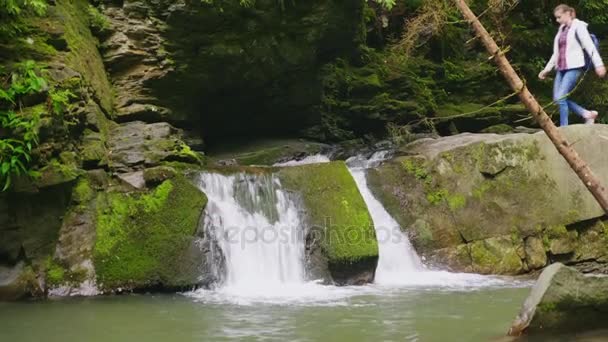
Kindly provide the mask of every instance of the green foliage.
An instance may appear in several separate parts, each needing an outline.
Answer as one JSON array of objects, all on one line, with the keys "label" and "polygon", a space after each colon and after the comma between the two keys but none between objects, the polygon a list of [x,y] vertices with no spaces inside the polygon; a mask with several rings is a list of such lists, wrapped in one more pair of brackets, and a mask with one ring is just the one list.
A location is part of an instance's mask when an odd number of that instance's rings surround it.
[{"label": "green foliage", "polygon": [[56,114],[63,115],[69,107],[71,100],[72,99],[77,97],[71,90],[67,89],[56,89],[54,86],[49,92],[50,108],[52,112]]},{"label": "green foliage", "polygon": [[40,16],[45,14],[47,6],[46,0],[2,0],[0,3],[0,41],[9,39],[13,37],[23,30],[23,18],[28,16],[35,15]]},{"label": "green foliage", "polygon": [[89,22],[91,27],[93,31],[99,32],[110,28],[110,22],[108,18],[104,15],[93,5],[89,5],[87,13],[89,18]]},{"label": "green foliage", "polygon": [[28,169],[27,165],[31,160],[32,149],[38,144],[38,136],[37,129],[41,114],[35,110],[27,116],[20,110],[23,106],[22,101],[26,96],[38,93],[47,86],[44,78],[38,75],[42,74],[41,67],[31,60],[16,65],[15,71],[8,74],[8,88],[0,88],[0,182],[3,186],[2,191],[7,190],[11,184],[13,176],[17,176],[25,174],[33,175],[32,171]]},{"label": "green foliage", "polygon": [[372,0],[375,2],[379,4],[388,10],[392,9],[396,4],[396,0]]},{"label": "green foliage", "polygon": [[50,256],[46,263],[46,279],[47,283],[54,286],[59,285],[63,283],[65,279],[66,273],[63,267],[55,262]]}]

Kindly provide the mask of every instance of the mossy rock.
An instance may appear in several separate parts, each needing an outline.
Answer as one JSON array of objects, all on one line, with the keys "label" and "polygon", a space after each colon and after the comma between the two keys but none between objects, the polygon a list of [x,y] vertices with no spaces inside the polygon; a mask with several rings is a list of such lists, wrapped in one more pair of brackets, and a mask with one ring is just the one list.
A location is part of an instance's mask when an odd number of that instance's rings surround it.
[{"label": "mossy rock", "polygon": [[544,269],[533,288],[512,325],[509,334],[515,336],[526,334],[543,337],[547,340],[559,340],[566,334],[592,331],[605,328],[605,323],[608,318],[608,277],[588,277],[573,268],[557,263]]},{"label": "mossy rock", "polygon": [[178,176],[162,183],[148,193],[99,193],[97,200],[97,236],[94,251],[94,263],[98,282],[104,290],[154,288],[173,289],[196,285],[202,256],[191,254],[201,215],[207,201],[206,196],[183,176]]},{"label": "mossy rock", "polygon": [[[495,273],[502,274],[518,274],[524,272],[524,265],[518,253],[518,249],[521,245],[515,245],[510,237],[498,237],[475,242],[470,245],[470,251],[473,268],[476,273],[489,274]],[[523,241],[517,241],[517,243],[523,243]]]},{"label": "mossy rock", "polygon": [[295,167],[282,168],[278,173],[283,186],[287,189],[301,194],[311,226],[317,229],[322,228],[323,249],[327,256],[330,263],[339,264],[348,264],[367,259],[374,259],[378,257],[378,246],[372,219],[353,179],[344,162],[333,162],[324,164],[314,164]]},{"label": "mossy rock", "polygon": [[[519,273],[522,268],[513,257],[513,267],[502,265],[504,253],[485,253],[488,248],[483,241],[514,235],[521,241],[533,236],[540,238],[545,250],[569,262],[583,262],[576,255],[604,255],[603,250],[608,251],[608,245],[597,243],[585,251],[580,245],[581,234],[569,225],[604,216],[604,212],[543,132],[532,134],[464,134],[436,139],[424,139],[399,147],[399,154],[404,154],[382,164],[368,173],[368,182],[372,191],[409,235],[416,250],[424,256],[430,257],[445,249],[450,250],[462,244],[471,244],[472,266],[484,273]],[[608,168],[600,148],[608,148],[608,141],[600,137],[608,134],[608,125],[573,125],[560,129],[569,141],[577,141],[577,151],[594,169],[602,183],[608,183]],[[546,264],[545,256],[539,250],[537,241],[527,249],[533,255],[526,255],[526,248],[521,248],[521,259],[530,261],[534,269]],[[588,232],[586,238],[599,233]],[[470,268],[465,266],[457,270],[464,270]]]}]

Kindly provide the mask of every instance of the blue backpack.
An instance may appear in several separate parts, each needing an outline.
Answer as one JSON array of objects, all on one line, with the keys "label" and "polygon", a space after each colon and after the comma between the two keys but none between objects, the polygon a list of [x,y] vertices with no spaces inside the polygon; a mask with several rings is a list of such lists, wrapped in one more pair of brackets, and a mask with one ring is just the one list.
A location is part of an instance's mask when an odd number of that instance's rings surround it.
[{"label": "blue backpack", "polygon": [[[588,71],[592,69],[593,69],[593,64],[591,56],[588,53],[583,46],[583,49],[585,57],[585,63],[584,70]],[[591,33],[590,32],[590,36],[599,54],[600,44],[599,40],[595,34]],[[582,43],[578,36],[578,32],[576,32],[576,37],[578,41],[582,48]]]}]

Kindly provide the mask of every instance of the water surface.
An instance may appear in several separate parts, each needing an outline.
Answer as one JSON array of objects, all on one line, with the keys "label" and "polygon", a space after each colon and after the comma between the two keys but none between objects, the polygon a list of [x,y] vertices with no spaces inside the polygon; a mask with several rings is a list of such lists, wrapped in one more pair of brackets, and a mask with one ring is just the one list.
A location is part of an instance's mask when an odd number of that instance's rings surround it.
[{"label": "water surface", "polygon": [[443,288],[391,288],[375,286],[356,288],[326,288],[326,295],[313,300],[292,301],[288,300],[239,302],[230,299],[230,294],[216,291],[200,291],[186,295],[139,295],[13,303],[0,303],[0,341],[148,341],[224,341],[229,340],[264,341],[492,341],[501,339],[529,291],[527,287]]}]

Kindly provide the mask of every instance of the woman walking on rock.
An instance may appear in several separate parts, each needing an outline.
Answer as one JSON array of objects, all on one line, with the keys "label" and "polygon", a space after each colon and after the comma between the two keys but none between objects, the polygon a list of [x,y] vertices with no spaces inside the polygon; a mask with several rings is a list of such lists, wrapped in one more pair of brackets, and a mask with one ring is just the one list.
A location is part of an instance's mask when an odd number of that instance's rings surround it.
[{"label": "woman walking on rock", "polygon": [[570,109],[585,120],[586,124],[593,124],[598,115],[597,111],[585,109],[568,98],[569,94],[575,87],[577,82],[587,65],[585,51],[589,57],[598,76],[603,78],[606,74],[606,69],[598,50],[587,28],[588,24],[576,18],[576,12],[574,8],[562,4],[555,8],[554,13],[556,20],[560,25],[559,29],[554,40],[553,54],[546,66],[539,74],[539,79],[544,80],[552,70],[556,68],[556,75],[554,83],[553,98],[559,107],[560,115],[560,126],[567,126]]}]

